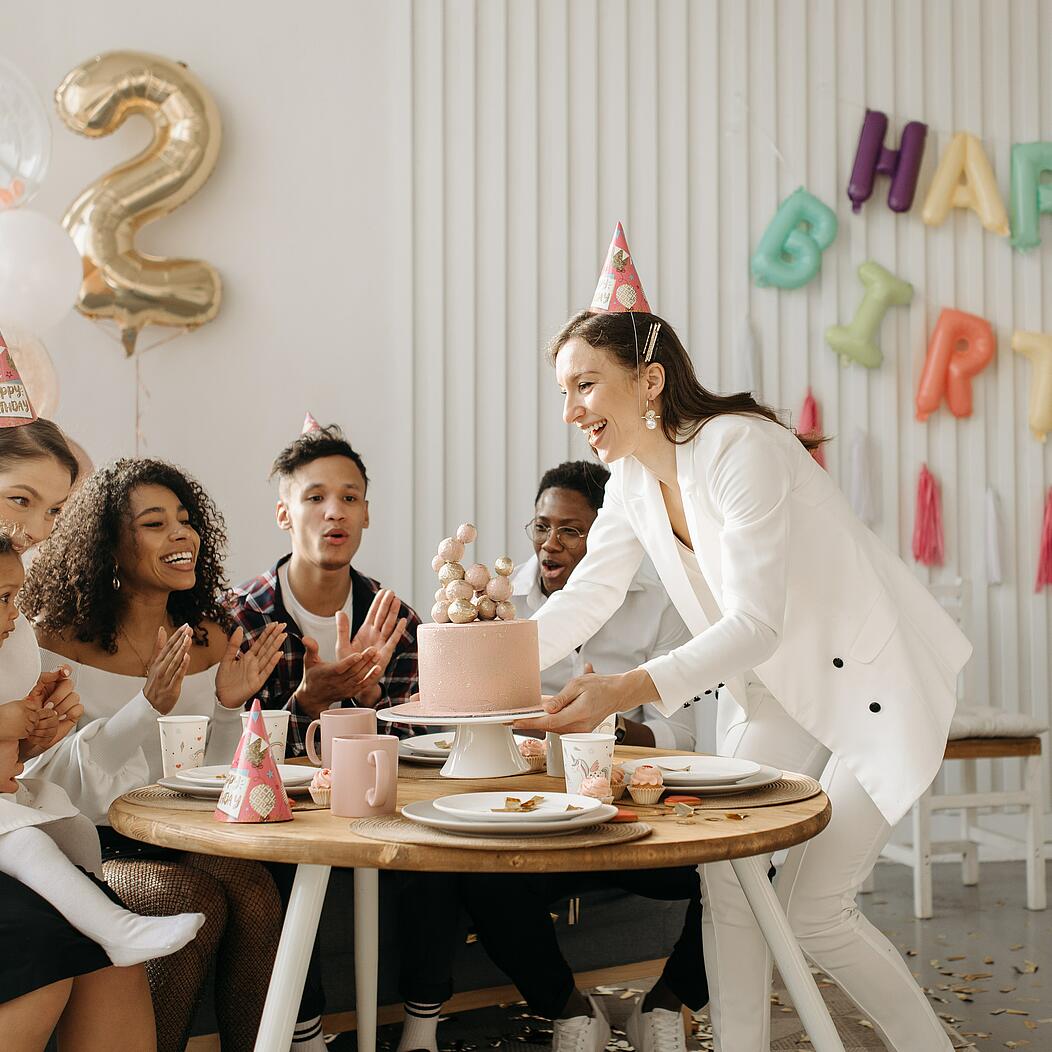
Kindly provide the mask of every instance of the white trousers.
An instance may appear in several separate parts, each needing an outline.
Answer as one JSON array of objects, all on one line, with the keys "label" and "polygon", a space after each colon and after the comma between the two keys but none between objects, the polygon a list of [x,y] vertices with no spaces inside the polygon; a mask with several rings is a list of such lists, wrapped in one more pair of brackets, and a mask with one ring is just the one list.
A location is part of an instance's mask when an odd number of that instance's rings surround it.
[{"label": "white trousers", "polygon": [[[777,877],[777,893],[805,956],[830,976],[872,1022],[887,1047],[895,1052],[952,1052],[952,1046],[929,1003],[895,947],[860,912],[855,901],[859,887],[870,872],[892,829],[847,767],[786,714],[776,700],[763,689],[750,691],[752,714],[726,727],[719,754],[747,759],[818,778],[832,803],[832,821],[818,836],[791,850]],[[710,993],[710,1009],[717,1052],[769,1052],[771,955],[729,862],[699,866],[704,903],[703,926],[705,961]]]}]

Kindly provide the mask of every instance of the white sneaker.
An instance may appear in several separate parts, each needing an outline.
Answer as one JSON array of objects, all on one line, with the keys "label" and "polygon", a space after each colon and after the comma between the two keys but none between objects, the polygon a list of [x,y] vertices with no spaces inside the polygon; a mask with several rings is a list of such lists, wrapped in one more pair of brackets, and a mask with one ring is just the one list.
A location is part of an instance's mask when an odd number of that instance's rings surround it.
[{"label": "white sneaker", "polygon": [[610,1027],[596,1000],[589,994],[588,998],[594,1014],[592,1017],[582,1016],[553,1020],[553,1031],[552,1052],[603,1052],[610,1038]]},{"label": "white sneaker", "polygon": [[637,1052],[686,1052],[686,1040],[681,1013],[659,1008],[643,1013],[641,999],[626,1022],[626,1036]]}]

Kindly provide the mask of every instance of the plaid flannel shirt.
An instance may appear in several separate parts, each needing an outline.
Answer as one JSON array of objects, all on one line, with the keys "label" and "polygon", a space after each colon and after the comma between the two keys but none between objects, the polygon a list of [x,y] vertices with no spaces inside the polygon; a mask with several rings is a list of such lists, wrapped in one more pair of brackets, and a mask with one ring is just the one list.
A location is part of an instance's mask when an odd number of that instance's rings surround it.
[{"label": "plaid flannel shirt", "polygon": [[[292,557],[285,556],[267,572],[232,589],[228,603],[234,623],[245,631],[243,647],[246,651],[271,622],[284,622],[287,627],[283,654],[272,674],[256,695],[263,709],[287,708],[290,714],[287,750],[289,755],[303,755],[305,751],[305,735],[313,718],[300,709],[292,695],[302,681],[305,651],[300,628],[290,616],[283,602],[278,574],[279,567]],[[402,602],[399,615],[406,618],[407,625],[379,682],[381,696],[376,705],[377,709],[408,702],[418,688],[416,632],[421,620],[411,608]],[[374,596],[380,589],[380,583],[357,572],[351,567],[349,571],[352,584],[352,638],[364,621]],[[392,724],[387,732],[403,736],[413,733],[410,728]],[[348,698],[340,702],[343,707],[357,707],[356,699]]]}]

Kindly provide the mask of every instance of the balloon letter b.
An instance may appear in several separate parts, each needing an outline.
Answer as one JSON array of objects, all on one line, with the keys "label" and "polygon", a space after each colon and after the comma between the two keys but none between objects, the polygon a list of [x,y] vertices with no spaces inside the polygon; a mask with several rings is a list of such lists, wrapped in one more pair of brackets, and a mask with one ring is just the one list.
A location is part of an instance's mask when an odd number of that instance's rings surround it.
[{"label": "balloon letter b", "polygon": [[816,275],[820,267],[822,253],[835,239],[837,231],[837,219],[832,210],[804,189],[800,187],[782,203],[761,239],[751,261],[751,270],[757,285],[792,289],[804,285]]},{"label": "balloon letter b", "polygon": [[996,341],[991,325],[983,318],[953,309],[943,309],[931,337],[916,397],[916,418],[923,422],[938,408],[944,395],[953,414],[958,418],[970,416],[972,412],[971,380],[991,361],[996,347]]},{"label": "balloon letter b", "polygon": [[957,132],[938,165],[925,201],[922,213],[923,222],[931,226],[941,225],[952,207],[969,208],[978,213],[984,229],[1003,237],[1009,234],[1008,220],[990,163],[979,140],[971,133]]},{"label": "balloon letter b", "polygon": [[1039,218],[1041,213],[1052,212],[1052,185],[1041,183],[1042,173],[1052,171],[1052,142],[1037,142],[1013,145],[1011,155],[1011,181],[1012,247],[1025,250],[1040,245]]},{"label": "balloon letter b", "polygon": [[876,339],[881,322],[889,306],[909,304],[913,294],[912,286],[873,261],[869,261],[859,266],[858,275],[865,288],[865,293],[853,320],[848,326],[832,326],[826,330],[826,340],[833,350],[840,355],[844,364],[853,361],[868,368],[878,368],[882,363],[883,357]]},{"label": "balloon letter b", "polygon": [[1029,358],[1032,366],[1029,405],[1029,427],[1034,437],[1043,442],[1052,428],[1052,335],[1025,331],[1015,331],[1011,343],[1013,350]]},{"label": "balloon letter b", "polygon": [[855,213],[860,212],[863,204],[872,194],[876,173],[892,177],[887,201],[889,208],[897,212],[907,212],[912,205],[925,144],[927,125],[916,121],[908,122],[903,130],[899,150],[889,149],[883,145],[888,123],[887,117],[882,111],[866,110],[847,193]]}]

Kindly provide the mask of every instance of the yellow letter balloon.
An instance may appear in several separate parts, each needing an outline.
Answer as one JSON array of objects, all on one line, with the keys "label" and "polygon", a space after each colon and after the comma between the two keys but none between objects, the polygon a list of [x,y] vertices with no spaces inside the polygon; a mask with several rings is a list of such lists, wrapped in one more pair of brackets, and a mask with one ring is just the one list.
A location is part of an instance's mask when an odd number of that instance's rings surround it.
[{"label": "yellow letter balloon", "polygon": [[1052,429],[1052,334],[1022,331],[1013,332],[1011,344],[1013,350],[1026,356],[1032,365],[1028,416],[1030,429],[1034,437],[1043,443]]},{"label": "yellow letter balloon", "polygon": [[114,320],[120,326],[125,353],[132,355],[139,331],[148,324],[193,328],[213,319],[220,308],[221,286],[217,271],[204,261],[149,257],[135,250],[134,237],[141,226],[163,217],[184,203],[205,183],[215,164],[221,141],[220,117],[213,99],[201,82],[180,63],[148,54],[123,51],[100,55],[72,69],[55,93],[59,114],[71,129],[92,138],[112,134],[132,113],[146,116],[153,125],[153,139],[141,154],[107,173],[81,193],[62,220],[84,260],[84,276],[77,307],[88,317]]}]

